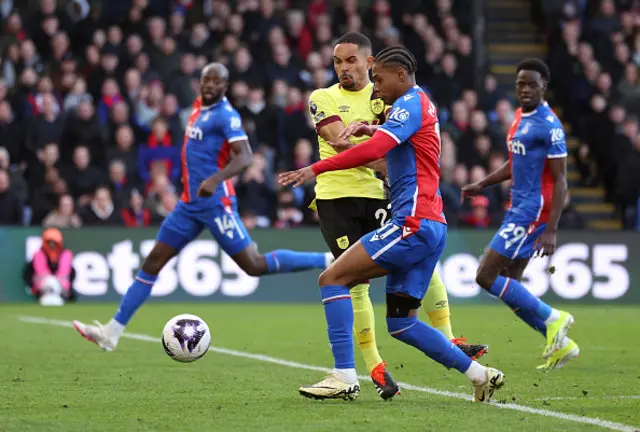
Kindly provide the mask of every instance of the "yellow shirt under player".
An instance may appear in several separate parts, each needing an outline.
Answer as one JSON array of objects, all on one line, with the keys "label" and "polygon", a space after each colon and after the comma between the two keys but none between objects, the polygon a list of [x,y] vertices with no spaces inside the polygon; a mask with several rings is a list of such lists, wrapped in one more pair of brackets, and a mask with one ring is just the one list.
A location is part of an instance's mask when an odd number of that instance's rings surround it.
[{"label": "yellow shirt under player", "polygon": [[[384,103],[379,99],[371,100],[374,84],[370,83],[360,91],[347,91],[337,84],[327,88],[315,90],[309,97],[309,109],[317,131],[322,127],[336,121],[340,121],[346,126],[355,122],[365,122],[369,124],[379,124],[378,116],[385,108]],[[362,167],[324,173],[318,176],[315,188],[316,199],[333,199],[351,197],[385,199],[385,193],[383,182],[377,178],[374,170]],[[338,153],[318,134],[320,155],[321,159],[325,159]],[[353,143],[358,144],[368,140],[368,136],[350,138]]]}]

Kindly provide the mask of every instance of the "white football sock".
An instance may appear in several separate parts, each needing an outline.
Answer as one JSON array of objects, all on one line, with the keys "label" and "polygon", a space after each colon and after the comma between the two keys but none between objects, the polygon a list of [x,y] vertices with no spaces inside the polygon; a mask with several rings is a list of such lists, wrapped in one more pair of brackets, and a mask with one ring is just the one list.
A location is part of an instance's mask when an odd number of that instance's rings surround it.
[{"label": "white football sock", "polygon": [[545,320],[545,324],[549,324],[555,321],[560,318],[560,313],[558,310],[554,309],[553,308],[551,314],[547,320]]},{"label": "white football sock", "polygon": [[486,373],[486,367],[480,364],[473,360],[471,364],[465,373],[465,374],[472,382],[477,383],[482,383],[487,380]]},{"label": "white football sock", "polygon": [[109,336],[113,338],[119,339],[122,335],[126,327],[122,324],[113,319],[111,319],[104,328]]},{"label": "white football sock", "polygon": [[355,368],[351,368],[347,369],[334,369],[334,375],[339,379],[344,382],[351,384],[356,383],[358,380],[357,374]]}]

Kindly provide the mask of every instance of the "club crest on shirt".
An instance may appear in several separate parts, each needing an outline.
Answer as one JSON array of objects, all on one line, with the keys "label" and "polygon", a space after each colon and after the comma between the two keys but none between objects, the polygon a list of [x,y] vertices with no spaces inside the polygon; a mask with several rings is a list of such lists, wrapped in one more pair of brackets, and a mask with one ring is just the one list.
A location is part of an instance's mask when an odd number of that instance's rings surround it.
[{"label": "club crest on shirt", "polygon": [[349,247],[349,240],[348,236],[344,236],[342,237],[341,237],[336,240],[337,244],[340,249],[345,250]]},{"label": "club crest on shirt", "polygon": [[370,103],[372,112],[376,115],[379,115],[383,112],[385,104],[381,98],[376,98],[378,99],[372,99]]}]

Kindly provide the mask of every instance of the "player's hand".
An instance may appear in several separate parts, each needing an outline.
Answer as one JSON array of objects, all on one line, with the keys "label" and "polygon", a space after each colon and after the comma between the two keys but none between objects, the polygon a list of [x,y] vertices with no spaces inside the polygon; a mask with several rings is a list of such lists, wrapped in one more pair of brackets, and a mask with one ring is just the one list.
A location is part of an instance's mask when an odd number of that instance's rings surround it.
[{"label": "player's hand", "polygon": [[375,132],[371,130],[370,126],[366,124],[361,122],[356,122],[358,123],[353,123],[349,125],[339,133],[338,138],[341,140],[347,140],[350,136],[360,137],[365,135],[370,136]]},{"label": "player's hand", "polygon": [[350,149],[350,148],[355,146],[355,144],[345,139],[340,139],[336,141],[328,141],[329,145],[333,148],[339,153],[346,150]]},{"label": "player's hand", "polygon": [[476,196],[480,194],[482,192],[483,188],[480,183],[474,183],[463,186],[461,192],[461,203],[464,199],[464,198]]},{"label": "player's hand", "polygon": [[557,236],[557,232],[554,230],[545,229],[541,236],[537,239],[534,245],[535,252],[535,256],[539,257],[550,256],[555,252],[556,248]]},{"label": "player's hand", "polygon": [[293,183],[293,187],[297,187],[310,180],[316,177],[316,175],[312,169],[310,165],[306,167],[295,171],[286,172],[280,174],[278,182],[282,185],[285,186],[289,185]]},{"label": "player's hand", "polygon": [[211,176],[200,183],[197,193],[197,196],[202,197],[211,197],[217,188],[220,182],[213,176]]}]

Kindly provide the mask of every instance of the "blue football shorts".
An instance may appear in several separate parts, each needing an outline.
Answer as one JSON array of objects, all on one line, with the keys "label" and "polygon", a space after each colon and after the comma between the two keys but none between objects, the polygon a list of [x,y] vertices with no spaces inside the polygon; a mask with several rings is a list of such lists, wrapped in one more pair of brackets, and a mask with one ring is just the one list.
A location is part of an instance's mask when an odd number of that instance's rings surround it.
[{"label": "blue football shorts", "polygon": [[534,247],[536,241],[544,231],[546,227],[546,223],[537,222],[530,217],[509,211],[506,215],[501,226],[498,231],[492,239],[489,245],[494,251],[507,258],[512,260],[527,259],[532,257],[535,252]]},{"label": "blue football shorts", "polygon": [[426,293],[434,270],[445,248],[447,233],[447,225],[436,221],[412,219],[410,223],[406,219],[404,223],[400,221],[393,219],[382,227],[363,236],[361,241],[366,251],[375,262],[389,272],[386,283],[386,293],[401,293],[422,300]]},{"label": "blue football shorts", "polygon": [[224,206],[220,203],[204,208],[180,201],[175,208],[164,220],[157,235],[157,240],[179,250],[198,236],[204,228],[208,229],[221,248],[230,256],[234,256],[252,244],[252,240],[238,214],[235,199],[230,206]]}]

